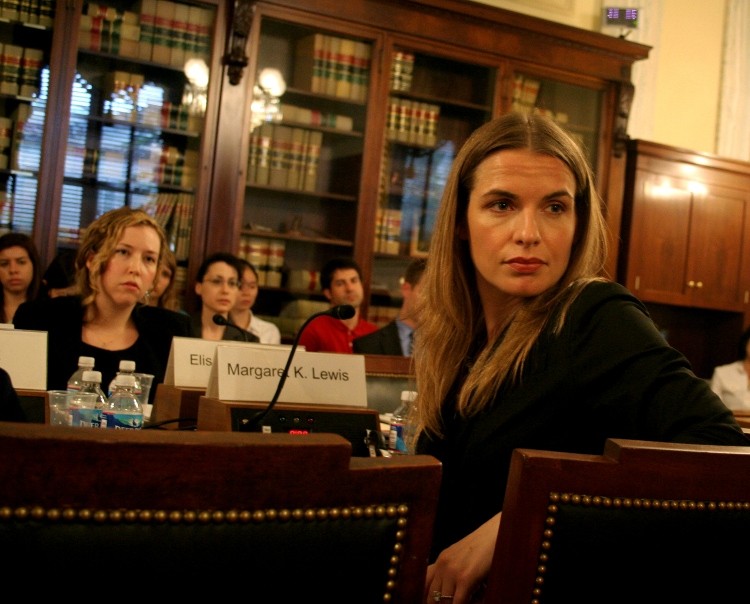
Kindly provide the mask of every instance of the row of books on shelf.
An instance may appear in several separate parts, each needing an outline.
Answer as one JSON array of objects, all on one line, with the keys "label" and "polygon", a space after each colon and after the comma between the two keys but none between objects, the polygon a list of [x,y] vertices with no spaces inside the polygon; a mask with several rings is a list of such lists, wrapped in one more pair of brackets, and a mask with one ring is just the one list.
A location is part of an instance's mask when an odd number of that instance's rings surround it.
[{"label": "row of books on shelf", "polygon": [[301,107],[284,103],[280,103],[279,108],[283,121],[288,122],[295,122],[303,124],[340,130],[345,131],[353,131],[353,118],[348,116]]},{"label": "row of books on shelf", "polygon": [[0,93],[10,95],[26,97],[33,97],[39,94],[40,79],[44,60],[44,52],[40,49],[24,47],[12,44],[0,44]]},{"label": "row of books on shelf", "polygon": [[[185,188],[195,187],[198,167],[198,152],[191,150],[182,150],[172,146],[140,146],[136,151],[131,171],[127,170],[131,162],[128,150],[94,148],[71,145],[66,150],[65,174],[69,177],[91,178],[112,183],[124,183],[128,181],[137,184],[164,185]],[[23,168],[14,165],[14,170]]]},{"label": "row of books on shelf", "polygon": [[139,0],[135,11],[120,10],[114,7],[95,3],[88,3],[81,18],[79,29],[79,48],[92,51],[105,52],[122,56],[150,61],[182,69],[187,59],[192,57],[209,58],[211,47],[211,32],[214,16],[213,9],[163,0]]},{"label": "row of books on shelf", "polygon": [[364,101],[367,97],[370,71],[371,48],[370,44],[356,40],[318,33],[314,33],[298,40],[295,46],[293,74],[293,85],[298,88],[354,101]]},{"label": "row of books on shelf", "polygon": [[393,97],[390,97],[388,103],[386,129],[386,137],[388,141],[421,146],[434,147],[437,143],[437,132],[441,106],[434,104]]},{"label": "row of books on shelf", "polygon": [[322,132],[267,122],[265,122],[251,132],[247,176],[248,184],[265,185],[301,191],[314,192],[316,188],[322,141]]},{"label": "row of books on shelf", "polygon": [[285,259],[285,241],[276,239],[241,235],[239,245],[238,256],[248,261],[255,267],[258,274],[258,286],[280,287],[282,283],[283,270]]},{"label": "row of books on shelf", "polygon": [[162,227],[167,235],[167,239],[170,247],[174,252],[177,261],[184,261],[188,259],[194,201],[193,195],[186,193],[157,193],[143,209],[151,214]]},{"label": "row of books on shelf", "polygon": [[44,26],[51,26],[54,20],[55,4],[55,0],[2,0],[0,3],[0,17],[13,21],[19,21],[25,23],[36,24]]},{"label": "row of books on shelf", "polygon": [[390,91],[401,92],[410,92],[412,83],[415,57],[413,53],[405,51],[397,51],[393,52],[389,84]]}]

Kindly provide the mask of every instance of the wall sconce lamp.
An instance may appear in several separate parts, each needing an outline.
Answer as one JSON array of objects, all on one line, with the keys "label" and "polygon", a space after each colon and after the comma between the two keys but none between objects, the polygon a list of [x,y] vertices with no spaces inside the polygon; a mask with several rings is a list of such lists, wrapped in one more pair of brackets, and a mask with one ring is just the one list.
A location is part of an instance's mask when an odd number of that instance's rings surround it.
[{"label": "wall sconce lamp", "polygon": [[279,107],[280,99],[286,91],[286,83],[280,71],[274,68],[264,68],[259,74],[253,89],[253,99],[251,103],[251,110],[252,114],[251,123],[252,130],[259,126],[264,122],[279,122],[283,117]]},{"label": "wall sconce lamp", "polygon": [[209,75],[209,68],[203,59],[194,57],[188,60],[184,66],[184,71],[187,81],[183,94],[182,104],[188,106],[190,115],[203,116],[206,110]]}]

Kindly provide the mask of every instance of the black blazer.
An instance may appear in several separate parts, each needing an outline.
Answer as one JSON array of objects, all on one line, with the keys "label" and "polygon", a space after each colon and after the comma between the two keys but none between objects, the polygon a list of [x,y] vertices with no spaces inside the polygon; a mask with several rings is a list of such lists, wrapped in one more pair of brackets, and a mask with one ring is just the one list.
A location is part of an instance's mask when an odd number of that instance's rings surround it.
[{"label": "black blazer", "polygon": [[98,348],[84,343],[81,338],[83,319],[83,309],[80,296],[64,296],[52,299],[43,298],[23,303],[17,310],[13,321],[16,328],[48,332],[47,389],[66,389],[68,379],[76,369],[79,356],[92,356],[95,360],[95,369],[102,372],[102,388],[106,389],[117,372],[120,359],[135,360],[137,372],[153,374],[154,378],[151,393],[152,400],[158,383],[163,382],[173,336],[190,337],[189,317],[185,314],[161,308],[139,304],[134,308],[132,316],[138,330],[139,336],[135,344],[128,349],[113,351]]},{"label": "black blazer", "polygon": [[353,352],[360,354],[374,354],[404,356],[404,353],[402,349],[397,325],[394,320],[376,331],[353,340]]}]

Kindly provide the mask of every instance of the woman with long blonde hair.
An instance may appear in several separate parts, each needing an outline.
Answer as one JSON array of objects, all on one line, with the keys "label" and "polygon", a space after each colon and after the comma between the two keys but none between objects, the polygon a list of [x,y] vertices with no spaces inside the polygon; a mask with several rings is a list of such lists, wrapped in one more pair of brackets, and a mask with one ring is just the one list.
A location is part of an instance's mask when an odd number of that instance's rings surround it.
[{"label": "woman with long blonde hair", "polygon": [[600,454],[608,437],[728,445],[750,445],[731,413],[703,380],[693,374],[686,358],[665,341],[640,301],[620,285],[602,277],[608,239],[602,208],[586,158],[575,140],[550,119],[534,115],[507,114],[478,128],[459,151],[445,188],[422,281],[414,355],[418,394],[417,452],[432,454],[444,463],[431,563],[425,583],[425,601],[457,604],[481,601],[482,587],[489,571],[499,526],[511,454],[519,447]]}]

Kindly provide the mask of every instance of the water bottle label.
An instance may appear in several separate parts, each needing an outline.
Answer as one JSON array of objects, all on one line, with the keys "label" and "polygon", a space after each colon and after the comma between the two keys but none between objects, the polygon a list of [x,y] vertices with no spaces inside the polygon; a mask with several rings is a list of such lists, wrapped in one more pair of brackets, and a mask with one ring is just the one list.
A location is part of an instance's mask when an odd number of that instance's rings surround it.
[{"label": "water bottle label", "polygon": [[403,424],[394,424],[392,423],[390,428],[389,437],[389,450],[401,453],[407,453],[407,448],[404,439],[404,428]]},{"label": "water bottle label", "polygon": [[120,413],[107,411],[103,413],[103,421],[106,422],[106,427],[109,429],[141,429],[143,425],[143,417],[142,413]]},{"label": "water bottle label", "polygon": [[72,410],[72,418],[71,425],[76,426],[102,428],[102,421],[103,411],[99,409],[76,408]]}]

